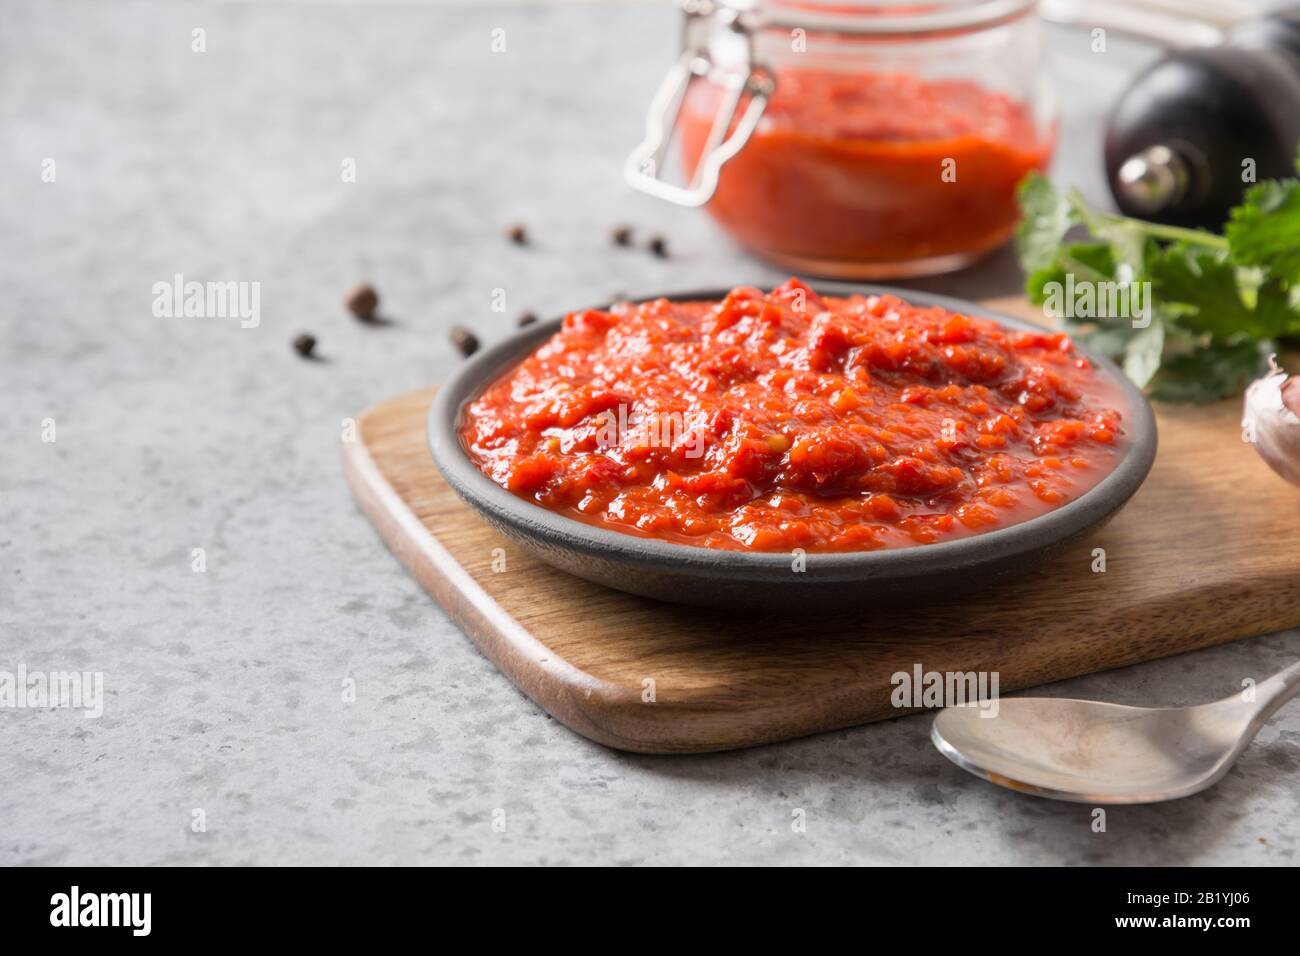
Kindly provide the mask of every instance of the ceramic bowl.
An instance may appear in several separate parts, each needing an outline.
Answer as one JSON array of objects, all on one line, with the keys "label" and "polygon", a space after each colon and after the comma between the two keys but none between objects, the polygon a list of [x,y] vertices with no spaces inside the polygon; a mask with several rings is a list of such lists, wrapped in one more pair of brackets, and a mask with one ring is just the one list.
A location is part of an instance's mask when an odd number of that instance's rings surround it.
[{"label": "ceramic bowl", "polygon": [[[428,431],[432,456],[449,484],[479,515],[528,552],[562,570],[608,587],[668,602],[750,610],[787,611],[858,608],[952,596],[1013,578],[1041,565],[1052,554],[1102,526],[1135,493],[1151,468],[1158,439],[1152,410],[1142,394],[1114,364],[1080,346],[1079,351],[1122,391],[1127,445],[1113,471],[1080,497],[1040,517],[973,536],[929,545],[875,551],[807,554],[802,571],[795,571],[790,553],[756,553],[695,547],[606,530],[555,514],[500,487],[474,467],[460,441],[456,430],[464,405],[559,329],[561,318],[535,325],[471,358],[437,393],[429,414]],[[1036,330],[1034,325],[963,300],[884,286],[824,286],[826,294],[893,294],[917,306],[937,305],[953,311],[988,318],[1013,329]],[[721,299],[727,289],[667,294],[677,301]]]}]

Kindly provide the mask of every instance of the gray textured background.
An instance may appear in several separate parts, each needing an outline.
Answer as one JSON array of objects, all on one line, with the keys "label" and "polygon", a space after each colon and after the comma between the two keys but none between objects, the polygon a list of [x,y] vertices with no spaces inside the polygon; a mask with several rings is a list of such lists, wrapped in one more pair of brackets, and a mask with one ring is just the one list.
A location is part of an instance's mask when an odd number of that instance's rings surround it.
[{"label": "gray textured background", "polygon": [[[6,0],[0,30],[0,286],[4,325],[0,369],[5,445],[0,474],[0,669],[105,671],[107,712],[97,722],[68,711],[0,710],[0,863],[657,862],[1294,863],[1300,790],[1300,705],[1276,717],[1222,785],[1179,804],[1111,810],[1106,834],[1091,832],[1089,808],[1035,801],[974,781],[932,750],[926,718],[909,718],[746,752],[691,758],[630,757],[584,741],[548,718],[494,670],[402,571],[351,503],[337,466],[340,421],[378,399],[443,377],[457,360],[444,332],[456,320],[496,339],[525,307],[545,314],[624,293],[781,278],[742,256],[705,219],[630,194],[618,177],[652,88],[675,51],[675,14],[665,5],[271,5]],[[1297,658],[1300,636],[1292,632],[1056,685],[1047,692],[1174,705],[1218,697]],[[1104,105],[1147,51],[1116,44],[1103,60],[1088,54],[1083,34],[1052,34],[1065,126],[1057,173],[1103,201],[1095,141]],[[262,326],[242,331],[234,320],[154,318],[151,286],[177,274],[261,282]],[[966,295],[1012,291],[1018,278],[1007,254],[929,287]],[[375,280],[397,325],[361,328],[339,306],[342,290],[363,276]],[[672,260],[609,248],[606,230],[620,220],[670,237]],[[302,329],[317,334],[326,363],[301,362],[287,344]],[[538,241],[525,251],[501,241],[503,225],[524,220]],[[508,54],[489,53],[489,30],[506,28]],[[492,288],[508,289],[509,314],[489,311]],[[359,182],[340,183],[342,158],[356,158]],[[207,29],[207,53],[190,52],[192,28]],[[190,572],[193,547],[207,549],[207,573]],[[807,833],[791,832],[792,808],[807,810]],[[40,442],[45,417],[57,420],[57,443]],[[57,161],[57,182],[40,182],[44,158]],[[344,677],[357,680],[357,702],[341,701]],[[193,809],[206,811],[207,833],[191,832]],[[506,832],[491,829],[495,808],[506,811]]]}]

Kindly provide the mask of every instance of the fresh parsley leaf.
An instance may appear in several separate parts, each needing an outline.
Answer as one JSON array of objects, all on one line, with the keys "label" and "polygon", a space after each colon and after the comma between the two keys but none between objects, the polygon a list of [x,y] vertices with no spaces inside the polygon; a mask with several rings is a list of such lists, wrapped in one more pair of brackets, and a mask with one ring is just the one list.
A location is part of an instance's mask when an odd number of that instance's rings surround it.
[{"label": "fresh parsley leaf", "polygon": [[1223,254],[1216,251],[1189,247],[1185,244],[1175,243],[1153,253],[1148,262],[1153,297],[1167,308],[1172,306],[1181,323],[1190,329],[1208,333],[1222,341],[1244,332],[1258,336],[1254,312],[1242,302],[1237,283],[1236,271]]},{"label": "fresh parsley leaf", "polygon": [[1021,264],[1027,272],[1050,268],[1055,261],[1058,248],[1067,231],[1075,224],[1075,215],[1071,202],[1057,192],[1049,180],[1037,173],[1032,173],[1022,182],[1018,190],[1018,197],[1022,213],[1022,220],[1017,229],[1016,242]]},{"label": "fresh parsley leaf", "polygon": [[1266,181],[1255,185],[1246,193],[1243,203],[1232,210],[1225,232],[1230,244],[1233,261],[1240,265],[1265,267],[1274,278],[1289,284],[1300,284],[1300,180],[1288,179],[1279,181]]},{"label": "fresh parsley leaf", "polygon": [[[1076,340],[1122,365],[1126,363],[1126,354],[1132,341],[1142,330],[1136,329],[1129,322],[1114,322],[1094,325],[1067,321],[1064,326]],[[1153,321],[1152,325],[1161,324]]]},{"label": "fresh parsley leaf", "polygon": [[1026,296],[1035,304],[1044,304],[1049,296],[1050,283],[1067,284],[1067,274],[1073,274],[1076,281],[1083,279],[1090,281],[1109,281],[1115,279],[1116,265],[1110,246],[1104,243],[1090,242],[1070,243],[1059,249],[1053,259],[1047,266],[1029,273],[1026,282]]},{"label": "fresh parsley leaf", "polygon": [[1081,193],[1073,189],[1068,197],[1077,218],[1096,239],[1100,240],[1109,246],[1114,260],[1127,266],[1130,272],[1123,278],[1132,278],[1143,271],[1152,239],[1140,221],[1096,213],[1088,208]]},{"label": "fresh parsley leaf", "polygon": [[[1023,181],[1018,194],[1025,217],[1017,232],[1017,247],[1026,275],[1026,295],[1056,314],[1073,336],[1121,363],[1128,375],[1159,399],[1208,402],[1237,392],[1262,370],[1262,357],[1276,340],[1300,339],[1300,178],[1265,182],[1254,186],[1232,213],[1224,235],[1117,216],[1089,208],[1077,190],[1065,197],[1037,173]],[[1102,301],[1103,292],[1109,301],[1142,301],[1152,321],[1142,328],[1118,318],[1070,318],[1075,309],[1090,311],[1083,303]],[[1075,225],[1087,231],[1086,241],[1065,239]],[[1064,293],[1087,285],[1078,301],[1067,301]]]},{"label": "fresh parsley leaf", "polygon": [[1300,331],[1300,312],[1292,307],[1290,291],[1274,277],[1257,284],[1245,282],[1241,270],[1235,267],[1224,253],[1175,243],[1155,253],[1148,262],[1155,300],[1174,313],[1186,328],[1210,334],[1217,340],[1225,341],[1244,334],[1255,339],[1271,338]]},{"label": "fresh parsley leaf", "polygon": [[1241,393],[1247,384],[1261,373],[1266,363],[1265,351],[1271,344],[1243,340],[1232,344],[1216,343],[1202,346],[1190,352],[1165,358],[1150,384],[1150,393],[1155,399],[1178,402],[1189,401],[1204,404]]},{"label": "fresh parsley leaf", "polygon": [[1140,387],[1145,387],[1156,374],[1161,365],[1165,339],[1165,330],[1164,323],[1153,319],[1147,327],[1133,331],[1128,337],[1123,355],[1123,369],[1130,379]]},{"label": "fresh parsley leaf", "polygon": [[1277,277],[1266,279],[1254,292],[1256,323],[1265,337],[1276,338],[1300,335],[1300,303],[1296,300],[1300,287],[1286,285]]}]

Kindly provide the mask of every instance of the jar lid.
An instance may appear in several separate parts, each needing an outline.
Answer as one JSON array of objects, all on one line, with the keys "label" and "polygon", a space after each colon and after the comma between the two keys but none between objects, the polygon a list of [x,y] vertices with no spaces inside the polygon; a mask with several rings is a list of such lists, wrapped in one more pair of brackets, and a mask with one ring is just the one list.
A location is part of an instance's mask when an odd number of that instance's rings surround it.
[{"label": "jar lid", "polygon": [[896,0],[731,0],[680,0],[682,8],[689,14],[705,16],[726,11],[736,18],[738,24],[748,31],[797,28],[826,33],[890,36],[912,36],[980,29],[1018,18],[1038,5],[1038,0],[934,0],[903,6]]}]

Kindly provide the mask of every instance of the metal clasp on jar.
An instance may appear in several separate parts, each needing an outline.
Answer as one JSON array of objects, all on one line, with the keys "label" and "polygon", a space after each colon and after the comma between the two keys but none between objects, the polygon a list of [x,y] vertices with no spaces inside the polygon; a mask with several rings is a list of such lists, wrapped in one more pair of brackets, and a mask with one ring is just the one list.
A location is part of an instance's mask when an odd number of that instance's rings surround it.
[{"label": "metal clasp on jar", "polygon": [[[646,120],[645,139],[630,153],[623,170],[628,184],[643,192],[683,206],[696,207],[705,204],[714,195],[722,166],[739,152],[755,129],[775,87],[772,71],[754,62],[753,30],[743,10],[706,0],[680,0],[684,13],[682,54],[668,72],[651,103]],[[690,182],[685,185],[672,184],[662,178],[666,154],[691,83],[698,78],[722,87],[723,94]],[[713,58],[721,34],[724,41],[731,39],[737,51],[736,62],[722,65]],[[732,130],[732,123],[746,98],[745,110]]]}]

